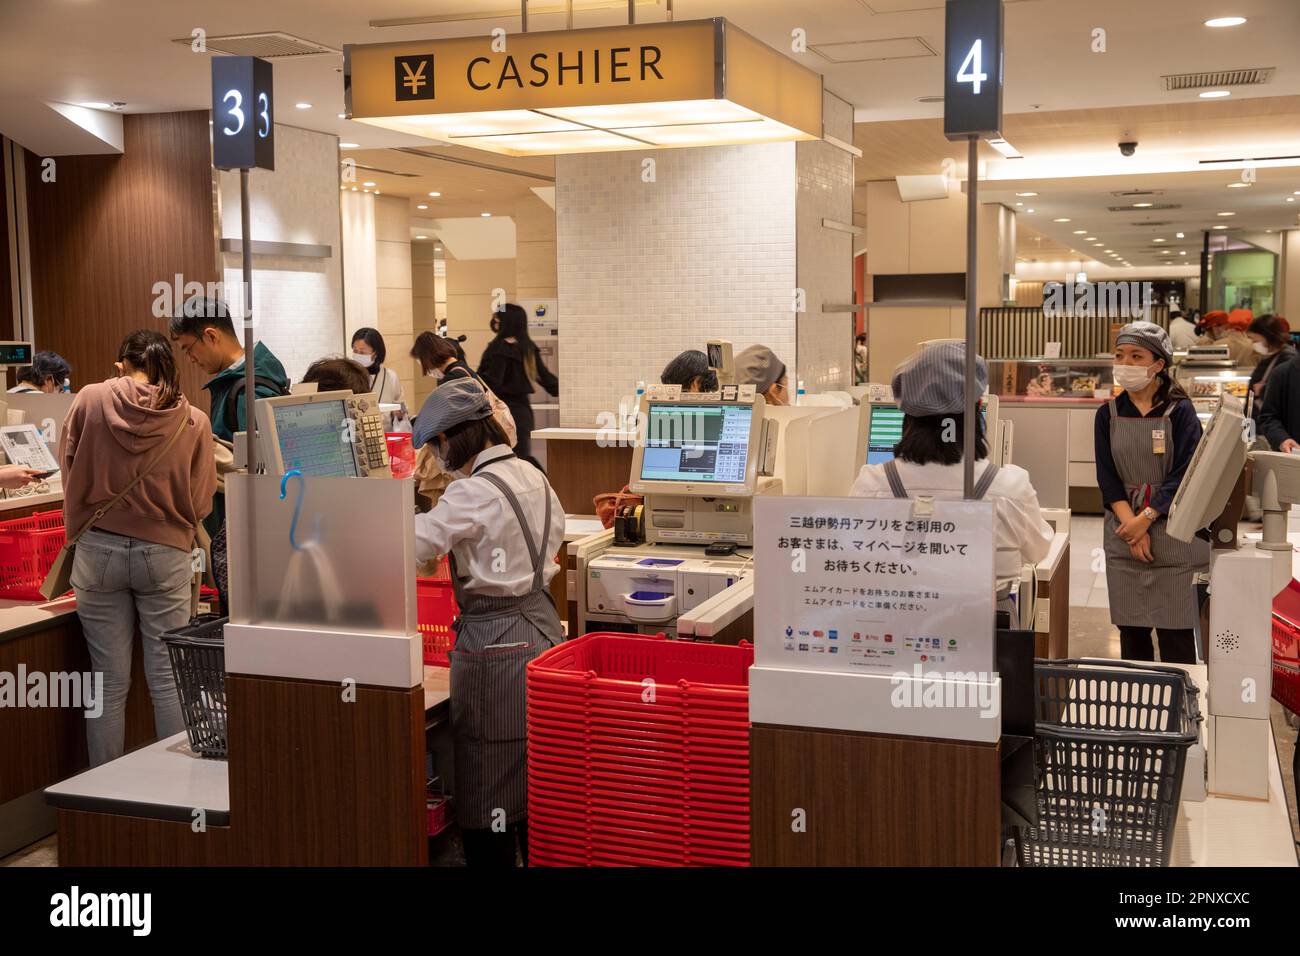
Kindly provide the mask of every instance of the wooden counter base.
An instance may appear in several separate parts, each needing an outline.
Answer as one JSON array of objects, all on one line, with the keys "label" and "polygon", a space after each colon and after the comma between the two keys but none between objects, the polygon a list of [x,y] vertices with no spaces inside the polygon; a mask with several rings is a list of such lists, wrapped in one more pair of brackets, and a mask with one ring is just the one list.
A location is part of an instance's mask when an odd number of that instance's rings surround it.
[{"label": "wooden counter base", "polygon": [[58,850],[60,866],[224,866],[237,862],[231,859],[231,832],[229,827],[208,827],[204,832],[196,832],[186,823],[105,813],[60,809],[58,813]]}]

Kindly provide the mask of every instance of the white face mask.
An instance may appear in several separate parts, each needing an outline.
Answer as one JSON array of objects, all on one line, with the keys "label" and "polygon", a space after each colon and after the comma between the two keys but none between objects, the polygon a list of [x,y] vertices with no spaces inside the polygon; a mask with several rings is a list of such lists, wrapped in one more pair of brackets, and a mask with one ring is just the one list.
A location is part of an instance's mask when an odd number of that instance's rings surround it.
[{"label": "white face mask", "polygon": [[364,354],[353,351],[351,354],[351,359],[364,368],[368,368],[372,365],[374,357],[372,354]]},{"label": "white face mask", "polygon": [[1116,365],[1113,368],[1113,377],[1116,384],[1129,391],[1140,391],[1148,385],[1154,376],[1152,366]]},{"label": "white face mask", "polygon": [[426,376],[437,381],[441,381],[444,377],[444,372],[440,369],[435,368],[426,373]]},{"label": "white face mask", "polygon": [[1263,355],[1269,354],[1269,350],[1266,344],[1262,342],[1255,342],[1253,345],[1253,350],[1257,353]]}]

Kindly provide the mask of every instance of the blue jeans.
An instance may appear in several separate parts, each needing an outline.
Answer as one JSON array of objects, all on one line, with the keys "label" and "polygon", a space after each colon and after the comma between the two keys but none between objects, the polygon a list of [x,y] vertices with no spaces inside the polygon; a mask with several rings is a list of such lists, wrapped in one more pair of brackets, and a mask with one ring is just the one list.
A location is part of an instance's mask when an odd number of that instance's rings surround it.
[{"label": "blue jeans", "polygon": [[184,726],[167,649],[159,637],[165,632],[186,626],[190,618],[192,574],[190,552],[134,538],[90,529],[76,543],[71,581],[77,600],[77,609],[94,671],[103,674],[103,714],[87,720],[87,738],[91,767],[119,758],[124,750],[126,701],[131,681],[132,652],[137,625],[143,640],[143,664],[153,705],[156,734],[160,739],[182,732]]}]

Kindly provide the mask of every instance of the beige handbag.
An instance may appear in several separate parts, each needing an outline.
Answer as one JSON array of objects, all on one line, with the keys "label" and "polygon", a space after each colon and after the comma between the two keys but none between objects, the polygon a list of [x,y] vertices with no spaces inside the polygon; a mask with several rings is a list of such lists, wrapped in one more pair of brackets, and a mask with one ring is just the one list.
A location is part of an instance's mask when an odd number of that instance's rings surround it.
[{"label": "beige handbag", "polygon": [[40,589],[41,594],[49,601],[66,593],[70,588],[74,554],[77,540],[137,485],[167,453],[189,423],[188,414],[183,417],[179,427],[169,438],[159,453],[123,490],[97,509],[72,537],[68,538],[52,564]]}]

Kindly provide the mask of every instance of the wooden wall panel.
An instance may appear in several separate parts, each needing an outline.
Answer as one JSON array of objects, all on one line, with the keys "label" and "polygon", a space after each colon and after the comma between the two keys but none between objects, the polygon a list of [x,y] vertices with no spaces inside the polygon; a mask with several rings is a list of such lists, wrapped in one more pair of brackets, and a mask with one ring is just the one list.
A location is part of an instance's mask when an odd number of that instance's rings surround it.
[{"label": "wooden wall panel", "polygon": [[[73,367],[73,388],[111,377],[118,347],[126,333],[144,327],[166,331],[166,320],[153,317],[154,284],[181,275],[184,283],[217,281],[208,114],[205,110],[173,113],[126,115],[123,155],[58,157],[56,182],[41,182],[40,157],[26,153],[28,216],[36,348],[60,352]],[[192,403],[207,411],[209,402],[201,386],[206,377],[183,356],[178,356],[184,390]]]},{"label": "wooden wall panel", "polygon": [[[10,247],[8,213],[6,197],[7,183],[0,183],[0,337],[8,338],[12,336],[13,323],[12,298],[13,280],[10,269]],[[8,141],[4,137],[0,137],[0,152],[6,150]],[[4,167],[0,160],[0,176]]]}]

